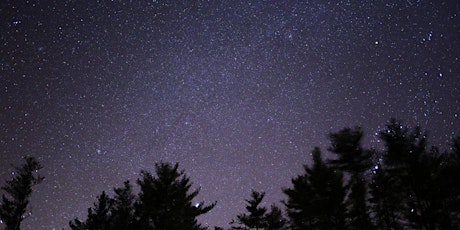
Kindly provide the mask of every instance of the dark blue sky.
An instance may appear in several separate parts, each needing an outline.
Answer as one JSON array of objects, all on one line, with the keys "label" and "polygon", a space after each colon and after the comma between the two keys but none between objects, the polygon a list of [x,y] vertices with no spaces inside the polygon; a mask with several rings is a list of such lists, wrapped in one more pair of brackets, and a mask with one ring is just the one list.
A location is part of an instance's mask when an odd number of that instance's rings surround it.
[{"label": "dark blue sky", "polygon": [[349,126],[362,126],[366,134],[366,146],[380,147],[375,135],[392,116],[412,126],[419,125],[429,131],[430,143],[446,149],[451,138],[459,135],[460,127],[460,3],[454,0],[428,1],[421,0],[393,1],[162,1],[19,1],[7,0],[0,3],[0,177],[2,182],[11,177],[11,164],[20,164],[22,155],[36,156],[42,163],[45,181],[36,187],[32,200],[32,216],[23,221],[23,229],[46,229],[67,227],[68,220],[84,216],[98,194],[119,186],[127,179],[135,180],[142,169],[151,170],[157,161],[178,162],[201,191],[200,198],[208,202],[218,201],[216,208],[200,219],[203,224],[224,226],[244,208],[244,199],[248,198],[252,189],[267,192],[265,205],[285,199],[280,188],[289,186],[290,179],[302,172],[302,165],[310,161],[309,153],[315,146],[328,147],[327,133]]}]

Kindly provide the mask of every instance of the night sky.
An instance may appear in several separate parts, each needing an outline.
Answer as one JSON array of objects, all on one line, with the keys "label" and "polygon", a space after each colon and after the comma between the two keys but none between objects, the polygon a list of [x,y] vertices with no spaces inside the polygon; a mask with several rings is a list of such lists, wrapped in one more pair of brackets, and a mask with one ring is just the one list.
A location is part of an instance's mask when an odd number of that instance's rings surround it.
[{"label": "night sky", "polygon": [[310,152],[315,145],[327,149],[328,143],[327,134],[345,127],[360,125],[366,134],[365,146],[380,148],[375,133],[382,129],[392,116],[412,127],[418,125],[429,131],[429,143],[448,150],[451,138],[460,134],[460,6],[459,0],[306,1],[273,1],[265,0],[243,1],[178,1],[152,0],[148,1],[2,0],[0,4],[0,185],[11,178],[12,164],[21,165],[23,155],[35,156],[44,166],[40,173],[47,178],[43,183],[35,187],[31,203],[32,215],[23,222],[23,229],[37,229],[68,228],[68,221],[76,217],[82,218],[100,193],[122,185],[123,181],[137,179],[141,170],[153,170],[155,161],[178,162],[190,177],[196,188],[201,187],[200,199],[207,203],[218,202],[212,211],[199,219],[204,225],[225,226],[242,210],[252,188],[266,193],[265,206],[284,199],[281,188],[290,186],[290,179],[302,172],[302,165],[310,161]]}]

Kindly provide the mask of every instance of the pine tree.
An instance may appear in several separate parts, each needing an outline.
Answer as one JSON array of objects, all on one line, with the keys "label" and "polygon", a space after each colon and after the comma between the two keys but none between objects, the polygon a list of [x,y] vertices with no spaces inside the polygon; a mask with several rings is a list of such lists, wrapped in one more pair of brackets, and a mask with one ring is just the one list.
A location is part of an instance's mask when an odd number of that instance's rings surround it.
[{"label": "pine tree", "polygon": [[311,168],[306,165],[304,166],[305,174],[297,177],[292,180],[293,188],[284,189],[284,193],[289,197],[285,203],[291,222],[291,229],[343,229],[344,224],[345,212],[344,204],[345,190],[342,183],[342,174],[336,172],[325,164],[321,157],[321,152],[319,148],[315,148],[312,153],[313,157],[313,165]]},{"label": "pine tree", "polygon": [[88,208],[87,220],[83,222],[77,219],[75,219],[69,223],[71,229],[76,230],[107,230],[111,229],[111,221],[110,223],[111,216],[111,211],[113,203],[113,199],[111,199],[104,191],[98,197],[96,202],[93,208]]},{"label": "pine tree", "polygon": [[364,177],[364,172],[370,168],[372,164],[371,159],[373,152],[363,149],[361,144],[363,133],[360,128],[345,128],[338,132],[330,134],[331,146],[329,150],[338,156],[337,159],[328,161],[337,169],[350,173],[350,179],[347,187],[349,188],[348,197],[346,202],[347,206],[347,222],[346,224],[348,229],[372,229],[373,225],[369,214],[366,199],[367,201],[367,184]]},{"label": "pine tree", "polygon": [[87,219],[83,221],[76,219],[69,223],[71,229],[78,230],[111,230],[126,229],[181,230],[198,230],[207,229],[199,224],[196,219],[200,215],[209,212],[215,205],[215,203],[205,207],[203,201],[197,205],[192,205],[192,201],[198,194],[199,190],[189,191],[192,185],[189,178],[185,176],[184,172],[178,171],[178,164],[173,165],[165,163],[155,164],[156,168],[156,176],[151,175],[149,172],[141,171],[142,178],[137,181],[140,186],[140,193],[136,197],[132,192],[132,187],[128,181],[124,182],[124,187],[114,189],[115,194],[113,198],[109,197],[104,191],[99,197],[93,208],[88,209]]},{"label": "pine tree", "polygon": [[166,163],[160,163],[156,165],[156,177],[152,176],[149,172],[143,171],[142,176],[138,181],[141,190],[138,201],[136,205],[137,213],[139,220],[139,228],[147,229],[152,228],[158,230],[166,230],[170,229],[181,230],[193,230],[206,229],[197,222],[197,217],[210,211],[215,205],[215,203],[205,207],[203,202],[198,205],[192,205],[192,201],[198,194],[200,190],[190,191],[192,185],[189,178],[185,176],[184,172],[178,170],[178,164],[173,165]]},{"label": "pine tree", "polygon": [[382,167],[379,163],[373,171],[373,176],[372,181],[370,185],[370,192],[371,196],[369,199],[374,216],[376,228],[381,229],[392,229],[396,230],[403,229],[403,225],[401,223],[401,213],[403,205],[400,198],[400,191],[396,193],[394,181],[395,181]]},{"label": "pine tree", "polygon": [[265,195],[265,193],[258,192],[253,190],[251,194],[251,199],[246,200],[247,204],[246,208],[247,214],[239,214],[236,221],[232,221],[232,229],[240,229],[244,230],[249,229],[263,229],[267,226],[264,218],[267,210],[265,207],[261,207],[259,206],[263,199]]},{"label": "pine tree", "polygon": [[117,230],[132,229],[135,227],[134,206],[135,198],[136,198],[132,191],[132,187],[129,181],[124,181],[124,187],[114,189],[115,195],[113,199],[111,223],[112,227],[111,229]]},{"label": "pine tree", "polygon": [[377,223],[389,227],[381,229],[402,229],[408,227],[416,229],[455,229],[459,213],[458,205],[460,190],[458,185],[459,177],[459,165],[455,158],[455,146],[452,153],[440,153],[436,147],[426,150],[427,136],[418,126],[411,131],[393,118],[385,129],[379,135],[386,147],[382,157],[383,163],[375,173],[371,187],[371,201]]},{"label": "pine tree", "polygon": [[460,136],[453,139],[451,152],[445,154],[440,164],[440,171],[438,175],[439,184],[437,186],[440,190],[440,196],[444,198],[440,210],[440,229],[460,229],[460,182]]},{"label": "pine tree", "polygon": [[331,143],[330,151],[338,156],[338,158],[334,160],[330,160],[329,163],[333,165],[336,168],[349,173],[353,176],[361,175],[372,166],[371,156],[371,152],[363,149],[361,143],[363,135],[361,128],[357,127],[352,129],[345,128],[338,132],[330,134],[329,136]]},{"label": "pine tree", "polygon": [[270,210],[265,216],[266,228],[266,230],[280,230],[285,229],[287,221],[286,220],[283,216],[283,214],[280,208],[274,205],[271,205]]},{"label": "pine tree", "polygon": [[5,230],[19,230],[21,223],[27,215],[25,215],[32,192],[32,186],[42,183],[40,182],[45,178],[35,173],[43,167],[39,163],[34,157],[25,157],[25,164],[21,167],[15,167],[16,171],[13,175],[17,175],[12,179],[6,182],[6,185],[1,188],[7,193],[2,195],[2,199],[0,207],[0,218],[6,226]]}]

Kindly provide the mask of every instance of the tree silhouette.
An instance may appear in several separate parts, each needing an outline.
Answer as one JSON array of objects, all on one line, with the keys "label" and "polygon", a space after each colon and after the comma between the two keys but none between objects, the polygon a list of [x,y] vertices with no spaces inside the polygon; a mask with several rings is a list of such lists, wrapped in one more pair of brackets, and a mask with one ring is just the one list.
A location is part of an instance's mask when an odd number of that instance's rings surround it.
[{"label": "tree silhouette", "polygon": [[266,230],[280,230],[285,229],[285,228],[287,221],[284,217],[282,212],[280,208],[274,205],[271,205],[270,210],[265,216],[266,226]]},{"label": "tree silhouette", "polygon": [[[251,194],[251,199],[246,200],[247,203],[246,210],[249,214],[239,214],[237,217],[237,221],[232,221],[232,229],[262,229],[266,227],[266,224],[264,218],[265,214],[267,210],[265,207],[259,207],[259,206],[263,199],[265,195],[265,193],[258,192],[253,190]],[[243,226],[237,226],[241,224]]]},{"label": "tree silhouette", "polygon": [[371,196],[370,201],[375,217],[375,221],[380,229],[403,229],[408,227],[416,229],[458,229],[458,225],[460,189],[458,183],[460,179],[460,163],[456,159],[455,140],[452,153],[440,153],[437,148],[426,149],[427,135],[417,126],[412,131],[393,118],[380,135],[385,147],[380,160],[382,162],[375,171],[371,185]]},{"label": "tree silhouette", "polygon": [[291,180],[294,188],[283,189],[284,193],[289,197],[285,204],[290,221],[292,229],[343,229],[345,219],[345,210],[344,205],[345,189],[342,183],[342,174],[335,171],[324,163],[321,157],[321,152],[319,148],[315,148],[312,153],[313,157],[313,163],[312,168],[304,164],[305,173]]},{"label": "tree silhouette", "polygon": [[247,205],[246,208],[247,213],[237,215],[237,219],[231,222],[232,226],[231,229],[245,230],[256,229],[276,230],[281,229],[285,226],[286,221],[282,215],[282,211],[274,205],[272,205],[269,212],[267,214],[267,208],[263,207],[259,207],[265,196],[265,193],[253,190],[251,193],[251,198],[246,200]]},{"label": "tree silhouette", "polygon": [[353,176],[361,176],[364,172],[370,168],[372,164],[371,157],[371,152],[364,149],[361,144],[362,139],[363,135],[361,128],[357,127],[352,129],[345,128],[336,133],[331,133],[329,136],[331,143],[330,151],[338,156],[338,158],[328,162],[336,168],[349,173]]},{"label": "tree silhouette", "polygon": [[460,158],[460,136],[454,139],[452,145],[452,152],[443,155],[438,176],[438,184],[434,185],[440,189],[440,196],[444,198],[440,206],[440,225],[442,229],[460,229]]},{"label": "tree silhouette", "polygon": [[97,202],[95,203],[93,208],[88,208],[88,212],[86,221],[82,223],[79,219],[75,219],[69,223],[71,229],[76,230],[87,230],[85,229],[94,230],[96,229],[101,230],[111,229],[110,224],[111,212],[113,200],[103,191],[102,194],[97,198]]},{"label": "tree silhouette", "polygon": [[135,210],[134,211],[135,196],[132,191],[132,187],[129,181],[124,181],[124,187],[114,189],[115,197],[113,198],[111,223],[114,230],[133,229],[135,226],[135,218],[134,214]]},{"label": "tree silhouette", "polygon": [[[292,179],[292,187],[283,189],[288,199],[284,203],[288,219],[283,218],[283,211],[273,204],[269,209],[261,206],[265,193],[252,191],[250,199],[245,200],[247,204],[245,213],[239,214],[231,223],[231,229],[248,230],[252,229],[277,230],[289,228],[293,230],[316,229],[386,229],[460,230],[460,136],[453,140],[451,151],[443,152],[434,147],[426,149],[427,135],[417,127],[412,130],[393,119],[379,134],[385,148],[381,151],[364,149],[361,144],[363,134],[360,128],[346,128],[336,133],[330,134],[331,146],[329,150],[337,156],[325,162],[322,158],[320,148],[312,150],[313,164],[304,166],[304,173]],[[192,184],[184,172],[178,170],[178,164],[158,163],[155,167],[155,176],[143,170],[137,182],[141,191],[135,196],[128,180],[123,187],[114,189],[114,195],[112,199],[103,192],[93,207],[88,209],[87,219],[83,222],[76,219],[70,222],[71,229],[108,229],[201,230],[208,229],[197,223],[197,217],[210,211],[216,204],[205,206],[203,202],[191,205],[199,190],[191,191]],[[12,213],[11,202],[3,196],[2,214]],[[10,187],[14,184],[23,184],[24,179],[16,179],[8,183]],[[28,183],[37,184],[42,178],[34,177]],[[215,227],[216,230],[224,228]]]},{"label": "tree silhouette", "polygon": [[401,223],[402,217],[401,213],[403,210],[404,205],[401,201],[401,190],[395,190],[397,186],[396,186],[394,178],[389,175],[385,170],[383,170],[381,165],[377,165],[373,172],[374,174],[372,181],[370,185],[370,191],[371,197],[368,199],[371,205],[371,209],[374,214],[374,220],[377,228],[382,229],[402,229],[403,227]]},{"label": "tree silhouette", "polygon": [[328,150],[337,155],[337,159],[329,160],[330,164],[335,168],[349,173],[350,177],[347,188],[349,188],[348,195],[346,202],[347,210],[347,222],[346,224],[348,229],[372,229],[373,227],[369,214],[366,199],[367,201],[367,184],[364,177],[364,172],[370,168],[372,164],[371,158],[372,156],[371,151],[363,149],[361,144],[363,133],[361,129],[357,127],[353,128],[354,129],[345,128],[338,132],[330,134],[331,146]]},{"label": "tree silhouette", "polygon": [[16,171],[13,175],[17,175],[12,179],[6,182],[5,186],[0,188],[7,193],[2,195],[2,199],[0,207],[0,218],[6,226],[5,230],[19,230],[21,222],[27,217],[26,212],[32,192],[32,186],[40,183],[45,178],[35,173],[43,167],[39,163],[34,157],[25,157],[25,164],[20,167],[15,167]]},{"label": "tree silhouette", "polygon": [[112,199],[103,192],[99,197],[93,208],[88,209],[87,219],[83,222],[77,219],[70,222],[70,227],[75,230],[79,229],[98,230],[105,229],[109,230],[122,229],[143,229],[166,230],[172,229],[179,230],[201,230],[206,228],[201,226],[197,221],[198,216],[208,212],[215,206],[215,203],[205,207],[203,201],[197,205],[192,205],[192,201],[198,194],[200,190],[190,191],[192,185],[189,178],[183,172],[178,170],[178,164],[173,165],[166,163],[160,163],[155,165],[156,173],[156,177],[147,172],[142,170],[141,174],[142,178],[137,181],[140,186],[140,192],[138,196],[133,195],[132,191],[132,187],[128,181],[124,182],[124,187],[114,189],[115,195]]},{"label": "tree silhouette", "polygon": [[190,191],[192,185],[189,178],[185,176],[183,171],[178,171],[178,164],[173,165],[166,163],[160,163],[155,165],[157,177],[153,177],[149,172],[142,171],[142,178],[137,180],[141,190],[136,206],[137,214],[140,219],[140,228],[146,228],[152,226],[156,229],[165,230],[172,229],[183,230],[206,229],[197,223],[197,217],[210,211],[215,205],[215,203],[205,207],[203,202],[197,205],[192,205],[192,201],[198,194],[200,190]]},{"label": "tree silhouette", "polygon": [[[450,165],[449,155],[441,154],[435,147],[424,153],[411,164],[410,172],[408,180],[409,191],[408,202],[407,204],[411,211],[407,213],[408,219],[415,228],[432,229],[453,229],[454,223],[459,221],[459,209],[451,206],[451,204],[458,203],[460,191],[458,185],[460,178],[458,174],[451,174],[452,171],[457,171],[459,165]],[[451,213],[457,213],[452,216]]]}]

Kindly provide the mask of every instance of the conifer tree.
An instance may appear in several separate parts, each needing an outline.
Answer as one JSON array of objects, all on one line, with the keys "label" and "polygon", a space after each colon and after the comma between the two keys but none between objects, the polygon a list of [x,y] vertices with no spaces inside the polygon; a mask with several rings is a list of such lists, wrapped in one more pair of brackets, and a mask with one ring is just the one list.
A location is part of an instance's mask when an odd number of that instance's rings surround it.
[{"label": "conifer tree", "polygon": [[111,224],[113,227],[111,228],[115,230],[134,229],[135,227],[134,204],[135,200],[135,196],[132,191],[132,187],[129,181],[124,181],[124,187],[114,189],[115,195],[113,199],[112,210]]},{"label": "conifer tree", "polygon": [[75,219],[69,223],[71,229],[76,230],[107,230],[111,229],[110,221],[111,217],[111,211],[113,203],[113,199],[112,199],[103,191],[97,198],[97,202],[95,203],[93,208],[88,208],[87,220],[83,222],[77,219]]},{"label": "conifer tree", "polygon": [[232,225],[231,229],[240,230],[262,229],[267,230],[277,230],[284,229],[286,222],[285,218],[283,216],[281,209],[274,205],[271,205],[269,213],[266,207],[261,207],[260,205],[266,193],[254,191],[251,192],[251,198],[246,200],[247,205],[246,207],[246,213],[241,214],[237,215],[237,219],[232,221],[230,224]]},{"label": "conifer tree", "polygon": [[197,222],[197,217],[211,210],[215,205],[215,203],[207,206],[202,202],[197,205],[192,205],[192,201],[198,194],[199,190],[190,191],[192,185],[189,178],[183,172],[178,170],[178,164],[173,165],[165,163],[160,163],[155,165],[156,173],[156,177],[146,171],[141,172],[141,178],[137,181],[140,186],[140,193],[136,197],[132,192],[132,187],[128,181],[124,182],[124,187],[114,189],[115,194],[113,198],[109,197],[104,191],[99,197],[93,208],[88,209],[87,219],[83,221],[76,219],[70,222],[71,229],[78,230],[116,230],[120,229],[167,230],[171,229],[180,230],[202,230],[206,229]]},{"label": "conifer tree", "polygon": [[287,221],[284,217],[282,212],[280,208],[274,205],[271,205],[270,210],[265,216],[266,228],[266,230],[280,230],[285,229]]},{"label": "conifer tree", "polygon": [[439,185],[436,186],[440,188],[441,195],[444,199],[441,205],[440,214],[441,229],[460,229],[460,182],[460,136],[453,139],[452,143],[452,147],[451,151],[447,154],[445,154],[441,164],[439,175]]},{"label": "conifer tree", "polygon": [[25,164],[20,167],[15,167],[16,171],[14,173],[15,177],[7,182],[5,186],[0,188],[6,192],[2,196],[0,207],[0,218],[6,226],[5,230],[19,230],[22,221],[27,217],[26,212],[32,192],[32,187],[42,182],[42,180],[45,178],[35,173],[43,167],[39,163],[34,157],[25,157]]},{"label": "conifer tree", "polygon": [[383,163],[375,173],[371,187],[371,202],[376,220],[381,229],[403,229],[408,227],[416,229],[455,229],[460,210],[455,205],[459,200],[460,189],[457,183],[460,179],[458,171],[460,165],[455,159],[455,146],[452,153],[440,153],[437,148],[426,149],[427,135],[421,131],[419,127],[410,130],[399,122],[393,119],[379,135],[385,145],[385,150],[381,159]]},{"label": "conifer tree", "polygon": [[344,225],[345,211],[344,205],[345,189],[342,183],[342,174],[335,171],[324,163],[321,157],[321,152],[319,148],[315,148],[312,153],[313,157],[313,163],[312,167],[304,165],[305,173],[291,180],[294,187],[282,190],[289,197],[285,204],[292,229],[343,229]]},{"label": "conifer tree", "polygon": [[364,172],[370,168],[372,164],[371,159],[373,152],[363,149],[361,144],[363,133],[359,127],[353,129],[347,128],[343,129],[339,132],[330,134],[331,146],[328,150],[337,155],[337,159],[328,161],[337,169],[350,173],[350,178],[347,186],[349,189],[347,200],[347,222],[346,224],[348,229],[372,229],[373,227],[369,214],[366,199],[367,201],[367,183],[364,177]]},{"label": "conifer tree", "polygon": [[374,221],[378,229],[391,229],[398,230],[403,228],[403,225],[401,223],[402,218],[401,213],[405,204],[401,204],[400,193],[402,191],[395,190],[395,180],[384,170],[379,163],[373,171],[373,176],[372,181],[370,185],[370,192],[371,196],[369,200],[374,216]]},{"label": "conifer tree", "polygon": [[237,220],[230,223],[233,224],[232,229],[239,229],[243,230],[256,229],[263,229],[267,226],[264,218],[267,210],[265,207],[261,207],[259,206],[263,199],[265,195],[265,193],[258,192],[253,190],[251,194],[251,199],[246,200],[247,204],[246,209],[247,213],[237,215]]},{"label": "conifer tree", "polygon": [[160,163],[155,165],[156,171],[156,177],[152,176],[149,172],[143,171],[141,179],[138,179],[141,191],[139,195],[136,209],[140,224],[139,228],[148,229],[152,228],[158,230],[166,230],[170,229],[181,230],[195,230],[206,229],[197,222],[197,217],[210,211],[216,204],[205,206],[203,202],[198,205],[192,205],[192,201],[198,194],[200,190],[190,191],[192,185],[189,178],[183,172],[178,170],[178,164],[173,165],[166,163]]}]

